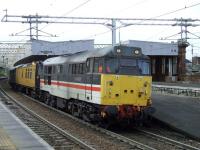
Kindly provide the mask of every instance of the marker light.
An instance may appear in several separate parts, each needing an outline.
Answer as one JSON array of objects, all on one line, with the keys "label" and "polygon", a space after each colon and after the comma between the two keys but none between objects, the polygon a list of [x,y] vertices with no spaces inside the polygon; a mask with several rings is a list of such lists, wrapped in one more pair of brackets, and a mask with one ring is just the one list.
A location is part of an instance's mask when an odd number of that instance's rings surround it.
[{"label": "marker light", "polygon": [[117,53],[121,53],[121,49],[117,49],[116,51]]}]

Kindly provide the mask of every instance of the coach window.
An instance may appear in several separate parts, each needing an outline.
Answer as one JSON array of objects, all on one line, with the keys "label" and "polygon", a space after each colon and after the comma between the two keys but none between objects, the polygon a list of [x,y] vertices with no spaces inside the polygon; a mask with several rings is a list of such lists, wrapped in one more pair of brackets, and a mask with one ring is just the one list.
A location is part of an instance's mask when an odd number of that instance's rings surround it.
[{"label": "coach window", "polygon": [[25,78],[27,78],[27,69],[25,69]]},{"label": "coach window", "polygon": [[44,73],[47,74],[48,72],[48,66],[44,66]]},{"label": "coach window", "polygon": [[89,58],[86,63],[86,69],[87,71],[85,72],[90,72],[90,74],[93,70],[93,66],[94,58]]},{"label": "coach window", "polygon": [[76,65],[74,64],[72,64],[72,74],[75,74],[76,72]]},{"label": "coach window", "polygon": [[27,80],[29,77],[29,69],[27,69]]},{"label": "coach window", "polygon": [[76,74],[79,74],[79,64],[76,64]]},{"label": "coach window", "polygon": [[85,74],[86,70],[86,63],[83,63],[83,74]]},{"label": "coach window", "polygon": [[25,78],[29,77],[28,76],[28,69],[26,69],[26,73]]},{"label": "coach window", "polygon": [[83,63],[79,64],[79,74],[83,74],[83,64],[81,64]]},{"label": "coach window", "polygon": [[63,66],[62,65],[58,65],[57,67],[57,71],[58,73],[62,73],[63,71]]},{"label": "coach window", "polygon": [[30,69],[29,76],[30,80],[32,77],[32,69]]},{"label": "coach window", "polygon": [[72,65],[70,63],[68,67],[66,66],[66,71],[67,69],[68,68],[68,73],[71,74],[72,74]]},{"label": "coach window", "polygon": [[52,74],[55,74],[56,72],[56,66],[52,66]]},{"label": "coach window", "polygon": [[51,74],[52,72],[52,66],[48,66],[48,74]]}]

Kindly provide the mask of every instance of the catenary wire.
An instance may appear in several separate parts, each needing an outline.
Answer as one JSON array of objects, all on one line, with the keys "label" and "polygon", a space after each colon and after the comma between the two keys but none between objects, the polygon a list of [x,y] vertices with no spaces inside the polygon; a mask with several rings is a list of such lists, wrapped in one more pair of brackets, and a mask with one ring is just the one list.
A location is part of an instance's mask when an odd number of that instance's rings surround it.
[{"label": "catenary wire", "polygon": [[[200,5],[200,3],[196,3],[188,6],[186,6],[182,8],[180,8],[176,10],[172,11],[159,15],[158,15],[154,17],[148,18],[149,19],[154,19],[164,16],[175,13],[179,11],[180,11],[190,8]],[[107,31],[96,34],[89,36],[90,37],[94,37],[95,35],[95,37],[100,35],[105,34],[109,32],[111,32],[111,30],[110,30],[108,31]],[[125,25],[124,26],[120,26],[115,29],[120,29],[128,26]],[[145,20],[141,21],[138,23],[141,23],[145,21]],[[86,39],[88,38],[83,38]]]}]

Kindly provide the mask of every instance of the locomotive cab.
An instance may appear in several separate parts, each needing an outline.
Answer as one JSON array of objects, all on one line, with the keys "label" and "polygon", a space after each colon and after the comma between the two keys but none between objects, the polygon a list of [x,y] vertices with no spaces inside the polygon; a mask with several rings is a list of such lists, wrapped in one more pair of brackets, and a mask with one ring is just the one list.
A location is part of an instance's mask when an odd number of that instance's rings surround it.
[{"label": "locomotive cab", "polygon": [[[143,110],[151,105],[151,84],[150,67],[150,63],[149,58],[141,53],[141,49],[137,48],[133,48],[120,46],[116,46],[113,51],[107,55],[102,57],[89,58],[86,63],[87,71],[90,77],[90,83],[93,87],[96,84],[100,84],[100,90],[99,103],[101,106],[101,117],[104,118],[111,118],[109,117],[115,118],[119,120],[128,119],[134,118],[142,114]],[[96,91],[91,90],[90,95],[90,99],[95,99],[95,95],[97,95]]]}]

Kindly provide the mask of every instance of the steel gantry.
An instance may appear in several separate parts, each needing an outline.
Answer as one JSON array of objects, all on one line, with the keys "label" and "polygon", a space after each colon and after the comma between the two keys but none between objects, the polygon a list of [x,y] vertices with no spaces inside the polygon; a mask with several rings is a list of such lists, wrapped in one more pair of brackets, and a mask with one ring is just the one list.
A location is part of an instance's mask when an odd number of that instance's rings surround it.
[{"label": "steel gantry", "polygon": [[[38,29],[38,25],[41,24],[59,23],[62,24],[88,24],[103,25],[111,29],[112,33],[112,45],[116,45],[116,31],[117,29],[133,25],[148,25],[155,26],[153,25],[160,26],[180,26],[181,28],[181,39],[183,39],[187,40],[188,38],[187,33],[188,35],[188,27],[193,27],[200,26],[200,19],[189,19],[191,18],[186,19],[182,18],[166,19],[162,19],[146,18],[148,19],[140,18],[105,18],[85,17],[71,17],[57,16],[53,16],[37,15],[39,14],[33,15],[8,15],[6,9],[6,13],[4,16],[1,21],[3,22],[7,22],[24,23],[29,24],[29,34],[30,40],[34,39],[38,39],[39,36],[42,36],[37,33],[42,31]],[[35,34],[33,34],[33,30],[35,30]],[[56,35],[52,35],[50,36],[54,36]]]}]

